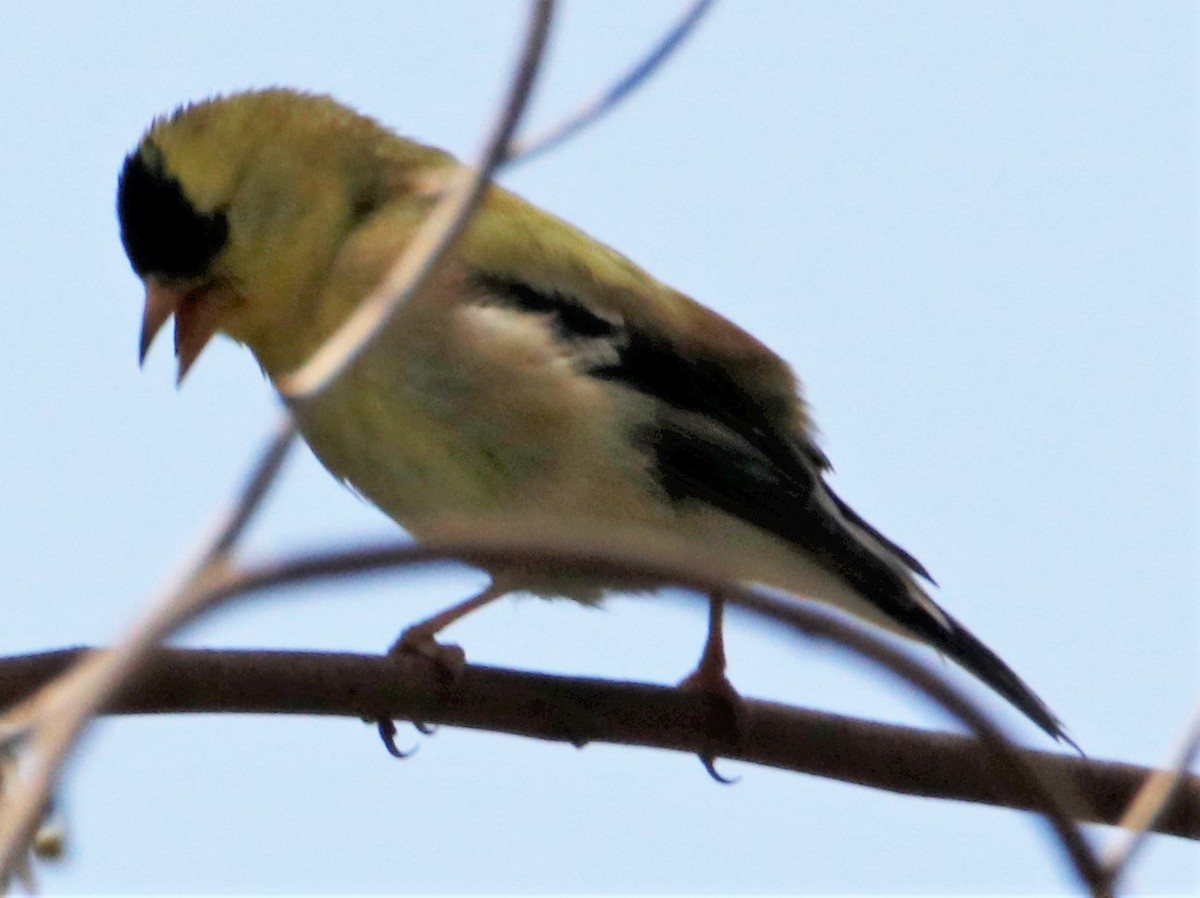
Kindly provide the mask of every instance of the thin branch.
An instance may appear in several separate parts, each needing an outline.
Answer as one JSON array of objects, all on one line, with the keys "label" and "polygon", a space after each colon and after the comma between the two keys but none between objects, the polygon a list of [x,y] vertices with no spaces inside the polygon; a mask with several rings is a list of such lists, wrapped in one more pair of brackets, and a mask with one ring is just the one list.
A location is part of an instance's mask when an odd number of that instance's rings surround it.
[{"label": "thin branch", "polygon": [[520,140],[514,143],[509,161],[527,161],[558,146],[609,113],[631,93],[647,81],[678,48],[714,5],[715,0],[695,0],[651,50],[610,87],[585,104],[574,114],[540,134],[526,140]]},{"label": "thin branch", "polygon": [[[181,621],[192,615],[192,603],[204,594],[203,584],[219,581],[235,542],[274,475],[266,473],[260,483],[255,476],[238,507],[159,595],[165,596],[137,626],[119,651],[92,654],[36,698],[4,714],[0,728],[6,739],[29,739],[24,747],[37,757],[26,777],[6,794],[0,809],[0,881],[20,864],[24,849],[31,841],[47,807],[52,787],[61,765],[89,716],[105,703],[150,650]],[[537,0],[531,7],[531,25],[519,68],[510,89],[510,95],[477,173],[463,172],[460,202],[454,202],[454,191],[441,202],[391,274],[402,268],[412,293],[436,260],[436,254],[448,247],[479,200],[492,170],[502,159],[532,85],[544,49],[555,0]],[[356,353],[391,313],[387,307],[349,344],[342,343],[339,358],[324,353],[324,373],[312,374],[312,359],[303,371],[299,393],[319,389]],[[279,437],[276,470],[290,440],[291,422],[285,423]],[[422,242],[421,236],[441,227],[445,229],[441,239]],[[390,275],[382,287],[395,290],[401,285]],[[406,296],[382,297],[397,305]],[[424,266],[412,265],[425,252]],[[359,310],[372,305],[369,298]],[[358,313],[350,320],[362,321]]]},{"label": "thin branch", "polygon": [[296,429],[290,415],[284,414],[278,424],[275,433],[261,452],[245,481],[242,491],[217,529],[217,534],[205,556],[210,562],[231,552],[260,508],[270,488],[275,481],[297,436]]},{"label": "thin branch", "polygon": [[[340,716],[356,719],[401,719],[505,733],[577,745],[596,742],[645,746],[696,754],[712,749],[707,705],[701,696],[672,687],[561,676],[470,665],[450,689],[434,665],[420,658],[337,653],[184,649],[155,649],[142,669],[105,711],[112,714],[189,713],[273,713]],[[996,778],[987,753],[971,737],[853,719],[833,714],[749,699],[741,740],[720,750],[723,757],[901,793],[1037,811],[1036,797],[1022,785]],[[1125,764],[1022,749],[1022,759],[1068,798],[1077,793],[1082,799],[1066,808],[1076,821],[1116,825],[1152,770]],[[77,649],[0,659],[0,705],[21,699],[69,667],[87,650]],[[1200,841],[1200,777],[1186,776],[1153,825],[1154,831]]]},{"label": "thin branch", "polygon": [[1140,789],[1132,800],[1127,803],[1127,809],[1118,823],[1125,831],[1116,835],[1103,854],[1103,864],[1114,882],[1120,877],[1143,842],[1149,831],[1158,829],[1158,823],[1182,788],[1195,778],[1186,775],[1200,751],[1200,705],[1198,703],[1162,769],[1148,772]]},{"label": "thin branch", "polygon": [[448,251],[469,223],[470,217],[483,198],[492,177],[507,155],[511,137],[523,112],[542,59],[554,7],[554,0],[535,0],[524,49],[505,104],[476,168],[460,168],[450,181],[446,191],[387,275],[325,342],[298,369],[277,379],[275,386],[282,395],[296,402],[320,392],[365,349],[399,307],[419,291],[442,256]]},{"label": "thin branch", "polygon": [[824,640],[870,660],[894,676],[909,683],[970,728],[996,763],[993,770],[1034,793],[1036,806],[1058,838],[1084,884],[1096,896],[1112,895],[1108,876],[1066,810],[1060,795],[1025,763],[996,724],[949,682],[889,643],[811,604],[779,599],[736,584],[725,562],[687,549],[679,554],[665,542],[656,546],[655,534],[628,532],[615,535],[579,530],[588,536],[582,540],[560,524],[547,531],[536,526],[495,529],[471,526],[472,538],[451,544],[432,539],[423,545],[359,550],[298,558],[294,563],[283,563],[242,571],[239,577],[211,590],[211,602],[220,603],[235,595],[312,579],[438,559],[457,558],[487,569],[538,564],[559,568],[565,566],[610,578],[681,585],[701,594],[721,593],[732,603],[809,637]]},{"label": "thin branch", "polygon": [[[1041,781],[1037,771],[1027,766],[996,725],[957,690],[905,652],[823,610],[794,600],[785,601],[736,586],[729,575],[730,563],[710,553],[700,553],[649,532],[600,533],[586,527],[573,534],[559,522],[551,526],[506,524],[492,527],[442,528],[443,538],[420,545],[389,545],[309,555],[224,575],[220,580],[210,580],[203,594],[196,592],[173,608],[145,624],[128,645],[88,659],[101,659],[91,678],[104,680],[119,669],[121,683],[129,675],[130,657],[145,658],[153,645],[188,621],[234,597],[316,579],[455,558],[485,568],[538,564],[574,567],[606,581],[618,583],[676,583],[704,594],[719,590],[734,603],[807,636],[824,640],[869,658],[899,678],[906,680],[971,728],[994,761],[994,772],[1028,788],[1083,880],[1094,895],[1111,895],[1104,873],[1064,807],[1078,805],[1077,797],[1065,802],[1054,786]],[[0,858],[12,858],[14,831],[10,813],[0,816]],[[96,705],[68,709],[71,715],[95,712]],[[104,670],[103,661],[113,656],[124,658]],[[449,535],[457,532],[469,535],[449,543]]]},{"label": "thin branch", "polygon": [[176,573],[168,577],[166,583],[158,589],[150,603],[151,607],[167,605],[176,597],[192,588],[206,576],[210,570],[223,564],[257,513],[279,474],[296,437],[296,431],[290,415],[285,414],[281,418],[274,433],[260,450],[243,481],[241,488],[225,508],[218,513],[214,524],[205,529],[196,547],[186,554]]},{"label": "thin branch", "polygon": [[0,720],[4,743],[35,750],[38,762],[30,765],[18,787],[8,789],[0,806],[0,883],[21,867],[23,847],[31,843],[46,812],[54,781],[62,763],[90,716],[110,698],[116,688],[127,679],[185,609],[189,598],[204,595],[202,584],[210,581],[228,560],[227,556],[260,507],[294,442],[295,431],[288,416],[262,451],[239,493],[180,569],[158,593],[150,614],[127,640],[127,652],[97,653],[81,658],[77,666],[46,687],[46,691],[7,711]]}]

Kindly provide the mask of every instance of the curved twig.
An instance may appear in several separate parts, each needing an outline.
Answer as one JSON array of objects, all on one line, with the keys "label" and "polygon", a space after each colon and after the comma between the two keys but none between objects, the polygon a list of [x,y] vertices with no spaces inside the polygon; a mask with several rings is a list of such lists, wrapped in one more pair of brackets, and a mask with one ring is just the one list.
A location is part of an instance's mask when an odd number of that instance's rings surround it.
[{"label": "curved twig", "polygon": [[[154,642],[147,641],[144,648],[114,655],[98,653],[88,656],[48,686],[44,692],[7,711],[0,720],[0,751],[15,751],[30,748],[41,753],[43,761],[22,781],[20,788],[9,789],[0,808],[0,884],[24,864],[23,847],[34,840],[49,803],[52,784],[61,763],[91,715],[135,669]],[[163,614],[151,614],[152,619],[168,621],[181,596],[192,595],[213,571],[220,568],[259,509],[294,442],[295,430],[289,415],[285,417],[253,465],[240,492],[230,504],[160,592]],[[106,661],[107,677],[91,676]]]},{"label": "curved twig", "polygon": [[1103,853],[1103,866],[1114,883],[1118,880],[1156,822],[1161,817],[1200,751],[1200,704],[1198,702],[1162,769],[1149,772],[1141,789],[1129,806],[1118,825],[1124,830],[1116,834]]},{"label": "curved twig", "polygon": [[231,552],[260,508],[262,503],[279,474],[298,433],[290,415],[281,416],[275,432],[264,447],[253,465],[240,493],[218,526],[210,547],[200,554],[207,564]]},{"label": "curved twig", "polygon": [[[422,657],[297,650],[190,649],[159,647],[103,713],[117,715],[204,713],[338,716],[358,720],[405,720],[427,736],[443,725],[503,733],[582,746],[594,742],[649,747],[696,754],[711,750],[710,709],[702,695],[665,685],[597,679],[467,664],[450,689],[436,664]],[[742,729],[721,756],[761,766],[819,776],[896,793],[1034,811],[1036,795],[997,776],[978,740],[966,735],[857,719],[829,712],[746,698]],[[1078,791],[1080,803],[1068,807],[1073,820],[1117,826],[1153,770],[1129,764],[1020,747],[1021,756],[1049,781],[1066,784],[1063,799]],[[53,680],[91,650],[79,647],[0,659],[0,706],[16,702]],[[1188,775],[1154,825],[1154,832],[1200,842],[1200,777]]]},{"label": "curved twig", "polygon": [[[9,793],[0,811],[0,878],[19,863],[23,847],[29,843],[44,813],[58,768],[89,716],[102,706],[145,654],[188,613],[194,601],[205,593],[204,585],[221,579],[222,564],[273,478],[268,472],[259,484],[257,476],[215,537],[203,541],[202,547],[158,595],[165,595],[125,643],[125,651],[96,654],[88,657],[42,695],[9,712],[3,719],[6,733],[25,728],[36,712],[40,726],[28,736],[40,760],[26,779]],[[348,323],[355,332],[339,342],[334,338],[347,333],[345,325],[318,352],[318,370],[313,368],[314,358],[303,367],[299,393],[321,388],[366,343],[398,303],[419,284],[420,278],[459,232],[484,189],[491,172],[502,157],[529,92],[544,49],[554,4],[553,0],[536,0],[520,65],[479,171],[461,175],[462,186],[444,198],[379,290],[366,300]],[[278,460],[270,450],[264,458],[264,466],[277,468],[290,438],[291,423],[281,426]],[[409,291],[392,296],[386,294],[406,284]]]},{"label": "curved twig", "polygon": [[651,50],[613,84],[581,107],[577,112],[532,138],[515,141],[508,162],[524,162],[558,146],[608,114],[630,94],[644,83],[680,46],[714,5],[715,0],[694,0],[675,23]]},{"label": "curved twig", "polygon": [[476,168],[461,168],[452,177],[446,191],[382,281],[301,367],[277,380],[275,386],[283,396],[298,402],[321,391],[361,352],[388,321],[396,309],[420,289],[440,259],[462,233],[490,183],[492,176],[507,154],[511,137],[523,112],[543,56],[555,0],[535,0],[522,55],[505,104]]},{"label": "curved twig", "polygon": [[[997,726],[957,690],[902,651],[828,613],[794,601],[786,601],[732,584],[722,560],[657,543],[647,533],[589,534],[586,540],[568,538],[560,525],[552,533],[538,532],[536,538],[515,538],[475,528],[475,535],[417,545],[395,544],[311,555],[226,574],[173,607],[172,619],[157,614],[130,642],[127,649],[94,655],[80,667],[85,669],[94,658],[101,664],[86,677],[93,690],[97,680],[109,681],[103,700],[85,710],[89,714],[105,703],[130,674],[130,656],[143,660],[158,641],[204,613],[233,598],[313,579],[456,559],[486,567],[528,564],[570,565],[619,582],[676,583],[704,594],[719,589],[730,601],[799,632],[865,655],[898,677],[905,679],[972,729],[1000,770],[1032,791],[1037,806],[1064,847],[1081,879],[1095,895],[1111,895],[1106,875],[1066,809],[1065,803],[1022,758]],[[0,860],[7,862],[13,852],[11,814],[0,815]],[[42,723],[53,734],[53,719]],[[125,663],[115,659],[104,668],[104,662],[124,655]],[[80,676],[78,667],[68,678]],[[72,725],[77,732],[81,719]]]}]

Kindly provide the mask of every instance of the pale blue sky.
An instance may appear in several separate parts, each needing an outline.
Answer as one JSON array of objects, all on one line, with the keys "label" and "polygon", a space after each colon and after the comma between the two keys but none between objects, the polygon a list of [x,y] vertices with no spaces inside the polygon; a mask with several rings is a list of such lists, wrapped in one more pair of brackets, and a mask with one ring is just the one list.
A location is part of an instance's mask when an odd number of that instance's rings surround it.
[{"label": "pale blue sky", "polygon": [[[803,377],[844,497],[925,563],[941,583],[940,599],[1038,689],[1090,755],[1150,764],[1162,757],[1197,697],[1200,620],[1197,314],[1197,9],[1194,3],[722,3],[665,73],[595,130],[504,179],[509,186],[625,252],[649,270],[763,336]],[[470,156],[478,148],[515,52],[524,5],[483,1],[438,3],[3,3],[0,7],[0,173],[0,282],[8,286],[0,377],[3,422],[2,653],[109,641],[122,631],[225,496],[275,418],[276,401],[246,352],[215,344],[177,394],[166,340],[139,373],[135,359],[141,292],[121,253],[112,207],[117,167],[153,116],[215,92],[280,83],[333,94],[411,135]],[[388,758],[369,727],[347,720],[203,717],[120,720],[97,728],[74,764],[63,796],[72,856],[42,877],[47,892],[936,892],[1059,893],[1075,886],[1039,821],[1013,812],[902,797],[726,762],[738,786],[716,787],[693,758],[624,747],[566,747],[446,729],[429,739],[401,731],[421,751],[404,764]],[[691,669],[703,635],[698,606],[618,599],[601,611],[524,599],[497,606],[451,631],[475,661],[670,683]],[[451,573],[351,584],[233,610],[188,635],[194,644],[382,650],[405,623],[462,595],[480,578]],[[907,722],[941,722],[922,705],[863,671],[732,621],[729,674],[744,693]],[[595,92],[662,31],[678,3],[566,3],[531,122],[547,124]],[[388,521],[336,485],[305,452],[298,454],[250,545],[263,553],[395,532]],[[1180,894],[1200,888],[1200,851],[1175,839],[1155,839],[1136,866],[1131,891]],[[1052,748],[1039,732],[981,690],[977,694],[1030,746]]]}]

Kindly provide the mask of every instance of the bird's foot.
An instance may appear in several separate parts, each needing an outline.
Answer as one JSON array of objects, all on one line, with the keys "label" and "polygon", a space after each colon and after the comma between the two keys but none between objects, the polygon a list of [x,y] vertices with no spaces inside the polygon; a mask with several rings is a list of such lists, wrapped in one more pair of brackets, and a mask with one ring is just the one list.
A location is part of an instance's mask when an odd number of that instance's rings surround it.
[{"label": "bird's foot", "polygon": [[722,748],[734,748],[741,745],[748,730],[748,711],[745,702],[721,670],[707,668],[702,664],[697,670],[680,682],[679,687],[682,691],[700,694],[706,701],[706,725],[708,748],[699,755],[701,762],[712,778],[724,785],[736,781],[718,774],[715,768],[715,761]]},{"label": "bird's foot", "polygon": [[[387,657],[394,659],[416,659],[431,664],[439,677],[450,687],[458,683],[464,673],[466,665],[465,652],[457,645],[438,643],[428,628],[417,625],[404,631],[388,650]],[[392,756],[401,759],[409,757],[416,749],[403,750],[398,747],[395,740],[397,730],[394,722],[386,717],[374,721],[385,747]],[[431,735],[435,729],[421,721],[413,720],[412,724],[422,734]]]},{"label": "bird's foot", "polygon": [[439,643],[429,631],[418,625],[404,631],[388,651],[390,657],[416,657],[431,662],[442,675],[452,682],[457,682],[463,675],[466,665],[465,651],[459,645]]}]

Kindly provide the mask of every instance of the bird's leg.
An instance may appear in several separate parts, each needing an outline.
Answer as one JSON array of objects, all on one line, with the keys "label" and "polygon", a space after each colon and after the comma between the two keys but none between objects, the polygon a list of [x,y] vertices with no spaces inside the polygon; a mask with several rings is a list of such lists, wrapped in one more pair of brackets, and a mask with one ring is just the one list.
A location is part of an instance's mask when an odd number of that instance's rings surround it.
[{"label": "bird's leg", "polygon": [[493,582],[481,592],[426,619],[405,629],[389,650],[389,655],[406,654],[419,656],[433,661],[455,679],[460,676],[465,666],[465,654],[459,646],[437,642],[435,637],[444,629],[458,620],[499,598],[512,590]]},{"label": "bird's leg", "polygon": [[702,754],[701,759],[712,776],[719,781],[726,782],[713,768],[717,745],[723,743],[736,745],[740,742],[746,723],[746,709],[742,699],[725,675],[726,661],[723,636],[724,597],[717,591],[710,595],[708,635],[696,670],[680,683],[680,689],[702,693],[709,701],[709,730],[715,744],[713,749]]},{"label": "bird's leg", "polygon": [[679,683],[681,688],[709,695],[740,701],[740,697],[725,675],[726,663],[723,635],[723,620],[724,598],[719,592],[710,595],[708,632],[704,648],[695,671]]}]

